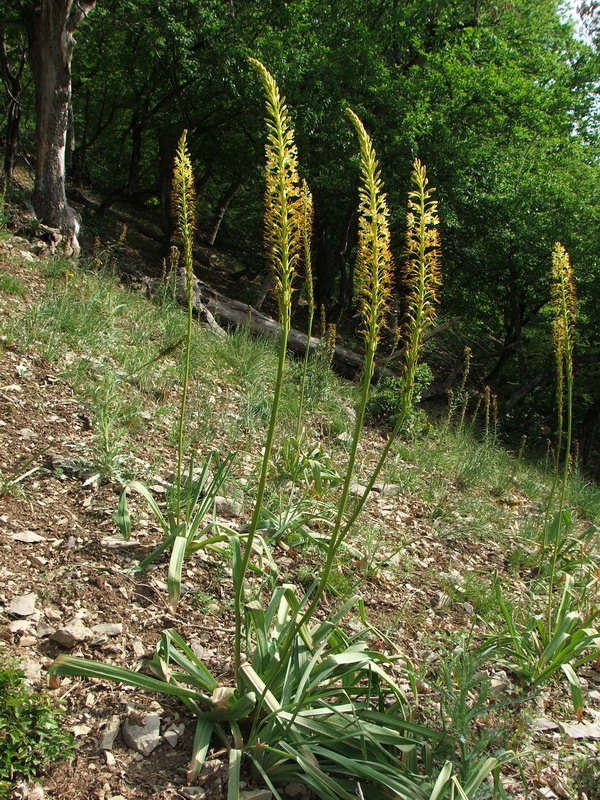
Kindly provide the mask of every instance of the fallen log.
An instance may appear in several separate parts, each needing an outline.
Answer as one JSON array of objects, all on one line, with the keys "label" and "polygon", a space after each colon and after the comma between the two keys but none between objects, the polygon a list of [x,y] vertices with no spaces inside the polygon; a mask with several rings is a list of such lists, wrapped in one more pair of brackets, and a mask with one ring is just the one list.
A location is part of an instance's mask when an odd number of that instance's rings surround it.
[{"label": "fallen log", "polygon": [[[247,304],[225,296],[200,280],[196,279],[198,290],[194,292],[194,307],[204,306],[213,314],[216,319],[229,325],[246,326],[254,333],[278,338],[281,334],[281,326],[276,320]],[[348,378],[355,378],[363,367],[364,359],[362,355],[337,345],[332,356],[332,365],[339,374]],[[307,345],[308,336],[297,329],[290,329],[287,346],[290,351],[300,356],[304,355]],[[321,344],[321,339],[311,336],[309,347],[313,354]],[[385,374],[393,375],[392,370],[386,370]]]},{"label": "fallen log", "polygon": [[[245,325],[256,334],[277,337],[281,336],[281,327],[277,321],[248,304],[235,300],[220,293],[207,284],[195,278],[194,297],[194,308],[198,316],[215,332],[222,335],[223,331],[216,320],[229,325]],[[354,380],[362,371],[364,363],[364,355],[337,345],[332,355],[332,366],[339,375]],[[111,207],[110,213],[120,221],[137,229],[139,233],[152,240],[164,244],[164,237],[159,229],[129,213]],[[405,348],[400,348],[390,356],[381,359],[382,365],[376,366],[375,373],[376,378],[384,376],[394,377],[398,375],[398,369],[391,368],[392,362],[401,359]],[[288,338],[288,350],[300,356],[304,354],[307,344],[307,335],[296,329],[291,329]],[[90,208],[97,211],[101,204],[90,198],[81,189],[71,192],[73,199]],[[204,266],[212,266],[210,249],[196,245],[193,249],[194,258]],[[439,326],[426,334],[424,338],[429,339],[454,325],[458,317]],[[157,283],[155,279],[136,274],[136,279],[141,280],[147,292],[151,294]],[[310,350],[313,354],[321,344],[321,340],[316,337],[310,337]],[[185,292],[179,288],[180,302],[187,303]]]}]

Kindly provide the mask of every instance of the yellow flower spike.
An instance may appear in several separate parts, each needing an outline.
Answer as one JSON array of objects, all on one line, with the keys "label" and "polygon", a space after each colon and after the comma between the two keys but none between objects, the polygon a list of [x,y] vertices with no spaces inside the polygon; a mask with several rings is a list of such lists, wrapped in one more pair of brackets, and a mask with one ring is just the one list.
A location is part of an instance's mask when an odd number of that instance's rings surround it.
[{"label": "yellow flower spike", "polygon": [[196,195],[194,178],[191,160],[187,147],[187,131],[184,131],[178,143],[175,159],[173,179],[173,203],[177,229],[183,241],[184,257],[184,266],[186,278],[186,289],[188,304],[193,304],[193,245],[196,226],[195,212],[196,208]]},{"label": "yellow flower spike", "polygon": [[360,146],[361,160],[361,185],[359,191],[359,234],[358,251],[355,270],[358,292],[358,302],[367,348],[375,349],[390,305],[392,286],[393,264],[391,252],[387,202],[374,148],[371,140],[358,116],[349,107],[346,112],[357,132]]},{"label": "yellow flower spike", "polygon": [[280,93],[276,82],[264,65],[256,59],[249,57],[249,62],[259,73],[265,90],[267,115],[266,120],[268,134],[265,149],[266,154],[265,225],[264,237],[268,261],[273,273],[281,324],[289,327],[291,320],[292,283],[295,275],[302,248],[302,194],[298,169],[297,149],[294,140],[294,132],[285,99]]},{"label": "yellow flower spike", "polygon": [[234,658],[236,673],[240,673],[242,661],[242,621],[244,601],[244,580],[253,548],[266,488],[285,367],[287,341],[291,324],[292,284],[302,249],[303,207],[294,134],[285,100],[281,95],[274,79],[262,63],[251,57],[248,62],[259,72],[266,96],[267,118],[265,217],[265,243],[269,262],[273,273],[281,328],[278,363],[269,426],[266,437],[253,515],[249,524],[244,549],[236,563],[234,581],[235,649]]},{"label": "yellow flower spike", "polygon": [[307,183],[304,179],[301,185],[301,236],[305,277],[305,282],[308,307],[307,337],[304,357],[296,426],[296,440],[300,442],[304,413],[304,401],[311,339],[315,308],[314,291],[312,269],[312,234],[314,215],[313,198]]},{"label": "yellow flower spike", "polygon": [[573,386],[573,352],[575,340],[575,328],[577,308],[574,277],[568,253],[558,241],[552,252],[551,279],[552,337],[555,356],[557,375],[556,397],[557,401],[557,443],[555,457],[555,481],[548,504],[544,528],[543,545],[545,550],[550,541],[549,509],[559,475],[559,470],[564,438],[564,459],[560,487],[558,507],[555,517],[557,522],[556,529],[552,529],[552,547],[548,584],[547,625],[548,635],[550,639],[555,621],[553,614],[553,595],[557,563],[561,542],[564,542],[563,521],[566,487],[571,465]]},{"label": "yellow flower spike", "polygon": [[[183,269],[185,273],[187,302],[187,322],[185,344],[184,375],[178,427],[177,467],[175,517],[178,522],[181,518],[181,492],[184,446],[184,431],[185,413],[190,377],[190,358],[193,315],[193,284],[194,280],[193,261],[193,248],[195,229],[196,193],[191,159],[187,147],[187,131],[185,129],[178,143],[174,164],[173,183],[173,204],[177,229],[182,238],[184,257]],[[173,601],[177,605],[178,595]]]},{"label": "yellow flower spike", "polygon": [[575,333],[576,311],[576,296],[573,271],[570,262],[569,255],[563,246],[557,241],[553,250],[551,274],[551,292],[553,316],[553,340],[559,373],[565,371],[567,379],[573,379],[573,362],[572,357]]},{"label": "yellow flower spike", "polygon": [[315,310],[314,289],[312,269],[312,264],[311,249],[314,214],[313,198],[306,180],[302,180],[301,188],[302,220],[301,232],[303,251],[303,259],[307,300],[310,313],[313,317]]},{"label": "yellow flower spike", "polygon": [[412,181],[415,187],[409,194],[405,256],[405,283],[407,288],[408,304],[406,315],[406,332],[408,344],[405,362],[405,391],[407,407],[411,405],[414,392],[415,378],[419,352],[425,331],[435,320],[438,301],[438,289],[441,284],[440,251],[440,241],[437,227],[439,223],[437,204],[432,198],[433,188],[429,188],[425,166],[417,159],[413,163]]},{"label": "yellow flower spike", "polygon": [[575,334],[576,310],[576,297],[573,272],[568,253],[558,241],[552,252],[551,281],[552,337],[555,356],[557,379],[556,392],[558,416],[558,426],[557,465],[561,455],[563,428],[565,379],[570,393],[573,380],[573,353]]}]

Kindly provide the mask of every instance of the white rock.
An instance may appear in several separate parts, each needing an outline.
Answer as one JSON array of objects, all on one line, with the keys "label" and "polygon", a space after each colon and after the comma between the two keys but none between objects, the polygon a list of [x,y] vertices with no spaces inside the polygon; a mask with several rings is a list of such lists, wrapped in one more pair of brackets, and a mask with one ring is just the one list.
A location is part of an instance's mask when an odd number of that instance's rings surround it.
[{"label": "white rock", "polygon": [[111,715],[108,719],[104,728],[103,735],[100,744],[100,749],[105,750],[112,750],[116,738],[119,732],[120,724],[120,719],[118,715]]},{"label": "white rock", "polygon": [[163,737],[168,744],[174,749],[177,745],[179,740],[180,733],[178,728],[184,726],[176,726],[175,724],[171,724],[164,732]]},{"label": "white rock", "polygon": [[585,739],[600,740],[600,724],[588,723],[561,723],[561,726],[567,736],[574,739]]},{"label": "white rock", "polygon": [[132,643],[132,647],[134,654],[138,659],[144,657],[146,651],[144,646],[141,640],[135,639]]},{"label": "white rock", "polygon": [[12,540],[25,543],[36,543],[42,541],[46,541],[46,537],[40,535],[30,530],[26,530],[12,535]]},{"label": "white rock", "polygon": [[8,609],[9,614],[17,616],[26,617],[35,613],[35,605],[38,599],[36,593],[30,593],[25,595],[21,595],[13,598]]},{"label": "white rock", "polygon": [[114,549],[125,549],[140,546],[140,541],[133,539],[125,540],[119,535],[104,537],[101,541],[102,546]]},{"label": "white rock", "polygon": [[207,796],[205,791],[202,787],[198,786],[188,786],[180,789],[179,792],[186,800],[202,800]]},{"label": "white rock", "polygon": [[21,667],[29,683],[37,684],[41,682],[41,664],[36,660],[26,659],[21,662]]},{"label": "white rock", "polygon": [[12,796],[16,800],[44,800],[45,794],[43,788],[37,784],[21,783],[14,787],[14,792]]},{"label": "white rock", "polygon": [[215,506],[218,514],[226,518],[235,518],[240,516],[242,512],[242,504],[230,498],[218,496],[215,499]]},{"label": "white rock", "polygon": [[160,718],[158,714],[148,714],[143,719],[143,725],[132,724],[128,719],[123,722],[122,731],[123,739],[127,745],[144,756],[148,756],[161,742],[160,729]]},{"label": "white rock", "polygon": [[96,634],[101,635],[112,636],[110,637],[119,635],[123,633],[123,627],[122,623],[103,623],[92,626],[91,630]]},{"label": "white rock", "polygon": [[20,619],[18,620],[14,620],[10,622],[8,627],[10,632],[14,634],[22,634],[31,631],[32,627],[32,621],[25,619]]},{"label": "white rock", "polygon": [[71,622],[55,631],[50,637],[52,640],[69,649],[73,648],[79,643],[85,642],[94,638],[93,632],[83,624],[80,618],[74,618]]},{"label": "white rock", "polygon": [[555,722],[547,718],[540,717],[533,720],[530,726],[535,730],[542,731],[546,731],[557,730],[558,726]]}]

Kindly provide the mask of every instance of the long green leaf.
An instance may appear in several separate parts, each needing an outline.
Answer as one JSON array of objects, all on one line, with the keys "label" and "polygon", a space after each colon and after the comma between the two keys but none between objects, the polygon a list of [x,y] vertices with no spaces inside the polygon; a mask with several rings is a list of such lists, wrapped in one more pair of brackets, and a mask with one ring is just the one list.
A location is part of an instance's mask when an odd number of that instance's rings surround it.
[{"label": "long green leaf", "polygon": [[181,594],[182,572],[187,543],[186,536],[178,536],[174,538],[169,564],[167,582],[169,605],[171,611],[175,614]]},{"label": "long green leaf", "polygon": [[147,487],[142,483],[138,481],[134,481],[127,485],[129,489],[137,492],[146,500],[156,519],[162,528],[165,536],[168,536],[170,532],[170,527],[162,512],[153,496]]},{"label": "long green leaf", "polygon": [[242,750],[235,748],[231,748],[229,752],[228,783],[227,800],[239,800],[240,796],[240,780],[242,753]]},{"label": "long green leaf", "polygon": [[197,722],[192,751],[192,755],[190,761],[187,775],[188,783],[193,783],[202,770],[205,761],[214,727],[214,722],[204,719],[199,719]]},{"label": "long green leaf", "polygon": [[453,773],[453,766],[451,762],[446,762],[444,766],[440,772],[429,797],[428,800],[442,800],[442,799],[446,793],[446,789]]},{"label": "long green leaf", "polygon": [[219,686],[218,682],[204,664],[176,631],[172,629],[165,629],[157,646],[157,654],[163,657],[167,662],[172,661],[186,671],[188,675],[208,691],[212,692]]},{"label": "long green leaf", "polygon": [[561,665],[561,667],[568,680],[571,696],[576,715],[579,717],[583,711],[584,705],[584,699],[580,681],[574,670],[570,665],[565,663]]},{"label": "long green leaf", "polygon": [[212,705],[211,698],[198,691],[179,686],[127,669],[87,659],[60,654],[49,668],[50,674],[86,677],[123,683],[150,691],[175,696],[182,700],[188,698],[202,704]]},{"label": "long green leaf", "polygon": [[117,525],[121,534],[126,541],[130,539],[132,530],[130,513],[129,513],[126,489],[123,489],[119,498],[116,519]]}]

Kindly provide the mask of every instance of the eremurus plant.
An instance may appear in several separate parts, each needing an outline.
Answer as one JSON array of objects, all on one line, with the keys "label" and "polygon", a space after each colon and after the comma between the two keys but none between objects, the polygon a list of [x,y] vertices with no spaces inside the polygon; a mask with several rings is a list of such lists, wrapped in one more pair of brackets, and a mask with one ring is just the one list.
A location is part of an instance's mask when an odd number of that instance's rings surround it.
[{"label": "eremurus plant", "polygon": [[184,442],[185,416],[190,377],[190,359],[193,316],[193,285],[194,281],[193,262],[193,244],[196,227],[196,194],[193,170],[187,146],[187,131],[184,131],[179,141],[175,157],[172,195],[177,227],[183,243],[183,273],[185,277],[185,285],[187,312],[187,322],[185,342],[184,370],[181,401],[179,412],[177,444],[177,471],[175,485],[176,494],[175,507],[175,516],[178,523],[181,517],[181,491]]},{"label": "eremurus plant", "polygon": [[250,57],[250,62],[261,78],[266,98],[267,141],[266,145],[264,237],[267,259],[274,276],[274,289],[278,307],[281,330],[278,361],[269,426],[267,433],[254,508],[243,551],[240,555],[236,571],[234,606],[235,622],[235,669],[239,671],[242,659],[242,608],[244,600],[244,582],[261,513],[265,493],[284,374],[288,336],[290,332],[293,283],[302,247],[303,205],[294,132],[286,102],[271,74],[259,60]]},{"label": "eremurus plant", "polygon": [[393,266],[390,244],[387,201],[375,151],[371,139],[358,116],[351,109],[347,109],[347,114],[358,135],[360,148],[361,182],[359,190],[359,235],[355,274],[357,286],[357,300],[365,349],[363,375],[354,431],[349,450],[348,463],[325,561],[315,592],[302,616],[301,625],[312,617],[327,586],[336,555],[349,527],[344,524],[356,459],[375,363],[375,355],[391,299]]},{"label": "eremurus plant", "polygon": [[439,298],[438,293],[441,282],[439,224],[437,202],[432,199],[433,188],[429,187],[425,166],[417,158],[413,165],[412,178],[413,188],[409,194],[405,256],[404,278],[407,300],[407,307],[404,324],[405,352],[403,370],[400,409],[391,432],[364,490],[340,532],[340,540],[344,539],[363,508],[367,498],[379,476],[393,444],[412,409],[414,399],[417,367],[420,353],[426,331],[434,322]]},{"label": "eremurus plant", "polygon": [[[549,547],[549,561],[544,564],[547,581],[546,607],[544,613],[538,613],[533,599],[534,611],[528,615],[525,624],[516,623],[504,600],[500,583],[497,577],[495,587],[497,603],[506,626],[506,632],[492,634],[481,647],[519,676],[528,690],[536,689],[564,674],[568,682],[575,713],[579,719],[583,715],[584,697],[580,680],[575,669],[598,657],[600,638],[597,622],[600,611],[596,605],[588,612],[581,612],[574,586],[573,576],[560,568],[559,555],[567,543],[571,517],[565,509],[565,492],[571,464],[573,365],[573,350],[575,337],[576,303],[574,277],[567,250],[558,242],[552,252],[551,282],[552,341],[556,363],[557,384],[556,393],[558,416],[557,423],[558,437],[554,480],[548,501],[544,523],[542,557],[546,561]],[[558,507],[550,523],[550,512],[558,484]],[[555,587],[559,578],[563,585],[559,596],[555,598]],[[564,437],[564,464],[560,473],[560,461]]]},{"label": "eremurus plant", "polygon": [[[558,507],[553,524],[550,529],[552,536],[552,549],[548,593],[548,628],[550,633],[552,626],[552,599],[558,553],[561,543],[566,486],[571,465],[572,423],[573,369],[573,352],[575,337],[576,307],[576,297],[573,270],[570,263],[569,255],[563,246],[557,241],[552,252],[551,276],[552,339],[555,356],[556,369],[557,433],[556,464],[556,478],[559,479],[560,461],[564,437],[565,441],[563,470],[560,477]],[[543,535],[547,538],[548,524]]]},{"label": "eremurus plant", "polygon": [[214,499],[227,478],[233,458],[232,454],[222,461],[215,450],[210,454],[198,475],[194,475],[194,453],[190,457],[187,477],[183,472],[185,421],[190,379],[190,361],[194,296],[193,245],[196,226],[196,197],[192,165],[187,146],[187,132],[183,131],[176,152],[173,176],[173,197],[176,225],[183,244],[183,270],[187,310],[187,321],[184,339],[184,367],[177,430],[177,462],[173,486],[172,507],[167,506],[166,515],[161,509],[147,486],[139,481],[133,481],[123,490],[119,502],[117,519],[122,535],[127,539],[132,532],[126,492],[133,489],[144,498],[164,533],[164,540],[152,553],[142,560],[136,569],[143,570],[165,551],[170,549],[170,555],[167,579],[169,606],[173,613],[177,608],[181,593],[183,563],[186,556],[203,547],[209,548],[228,539],[228,533],[224,533],[215,525],[205,523],[205,516],[212,510]]}]

